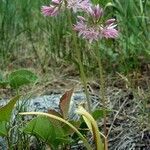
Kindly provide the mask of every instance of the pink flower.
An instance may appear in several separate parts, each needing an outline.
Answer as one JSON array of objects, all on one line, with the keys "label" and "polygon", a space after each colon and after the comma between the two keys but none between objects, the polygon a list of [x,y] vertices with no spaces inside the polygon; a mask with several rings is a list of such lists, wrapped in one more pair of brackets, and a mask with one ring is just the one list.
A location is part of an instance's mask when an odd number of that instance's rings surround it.
[{"label": "pink flower", "polygon": [[99,25],[98,27],[96,26],[97,27],[91,26],[92,27],[87,26],[87,24],[85,22],[85,18],[84,18],[80,16],[78,16],[79,20],[75,26],[74,24],[74,30],[78,32],[78,36],[82,36],[83,39],[87,39],[89,42],[90,43],[94,42],[92,41],[96,41],[100,38],[100,34]]},{"label": "pink flower", "polygon": [[91,43],[94,41],[98,41],[99,37],[100,39],[99,28],[94,27],[90,27],[88,28],[84,31],[83,32],[82,34],[83,38],[88,40],[90,44]]},{"label": "pink flower", "polygon": [[117,30],[114,28],[118,25],[111,24],[107,26],[106,26],[103,28],[102,28],[101,32],[102,36],[108,39],[109,38],[117,38],[119,34],[118,35],[118,30]]},{"label": "pink flower", "polygon": [[70,9],[74,9],[72,10],[76,13],[78,11],[86,11],[90,8],[91,4],[89,1],[90,0],[68,0],[67,3],[67,7]]},{"label": "pink flower", "polygon": [[87,29],[87,25],[81,20],[80,21],[79,20],[75,26],[74,24],[74,30],[80,33],[78,34],[81,35],[82,35],[85,30]]},{"label": "pink flower", "polygon": [[101,8],[100,8],[99,4],[94,6],[93,7],[92,5],[88,11],[92,17],[93,17],[97,20],[98,20],[102,17],[103,13],[103,9]]},{"label": "pink flower", "polygon": [[[118,25],[114,25],[113,23],[110,22],[114,22],[115,21],[114,19],[110,19],[105,22],[107,23],[104,27],[103,24],[88,24],[87,20],[83,17],[81,16],[77,16],[78,20],[76,24],[74,25],[74,29],[77,33],[78,31],[78,36],[80,36],[84,39],[88,40],[90,44],[91,43],[94,41],[98,41],[100,39],[105,38],[109,39],[107,38],[117,38],[118,36],[118,31],[114,28]],[[111,23],[110,25],[109,23],[110,23]]]},{"label": "pink flower", "polygon": [[58,7],[51,5],[49,6],[42,6],[41,11],[44,16],[56,16],[57,15],[59,11]]}]

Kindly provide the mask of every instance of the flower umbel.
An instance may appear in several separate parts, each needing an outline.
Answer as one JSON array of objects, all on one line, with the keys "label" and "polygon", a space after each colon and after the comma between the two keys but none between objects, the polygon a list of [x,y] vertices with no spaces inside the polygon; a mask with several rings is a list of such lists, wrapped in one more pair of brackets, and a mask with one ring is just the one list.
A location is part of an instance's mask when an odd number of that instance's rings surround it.
[{"label": "flower umbel", "polygon": [[[94,41],[98,41],[99,39],[106,38],[106,39],[111,38],[117,38],[119,34],[118,35],[118,31],[116,28],[115,19],[113,18],[109,19],[103,23],[102,22],[103,10],[99,5],[94,5],[89,1],[91,0],[67,0],[65,4],[65,1],[63,0],[52,0],[52,5],[48,6],[42,6],[41,10],[44,16],[56,16],[59,12],[64,3],[66,7],[66,8],[71,9],[76,13],[76,12],[81,11],[85,12],[86,14],[85,16],[89,18],[86,18],[81,16],[77,16],[78,20],[76,24],[74,24],[74,30],[79,33],[77,34],[80,36],[84,39],[87,39],[90,43]],[[92,23],[91,21],[92,19]]]},{"label": "flower umbel", "polygon": [[90,43],[95,40],[98,40],[100,35],[99,32],[99,27],[95,26],[95,27],[93,26],[89,27],[86,23],[86,21],[84,17],[80,16],[78,16],[79,21],[78,21],[76,25],[74,25],[74,30],[78,32],[78,35],[83,37],[85,39],[89,40]]},{"label": "flower umbel", "polygon": [[[118,35],[118,30],[116,28],[117,24],[115,24],[115,19],[113,18],[109,19],[103,23],[102,24],[101,18],[103,15],[103,9],[98,5],[92,5],[90,9],[87,11],[88,15],[86,15],[90,18],[87,18],[87,19],[81,16],[76,17],[78,18],[78,19],[77,23],[74,26],[74,30],[77,31],[79,36],[82,36],[83,39],[87,39],[90,43],[94,41],[98,41],[99,39],[106,38],[106,39],[111,38],[117,38],[119,34]],[[93,22],[89,22],[89,20],[93,20]]]}]

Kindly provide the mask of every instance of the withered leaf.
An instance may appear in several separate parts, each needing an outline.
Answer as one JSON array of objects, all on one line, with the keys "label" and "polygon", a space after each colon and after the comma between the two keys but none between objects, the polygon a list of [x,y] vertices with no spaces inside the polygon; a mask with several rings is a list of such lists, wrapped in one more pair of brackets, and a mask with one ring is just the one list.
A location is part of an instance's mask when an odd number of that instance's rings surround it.
[{"label": "withered leaf", "polygon": [[59,105],[60,111],[64,119],[67,119],[68,117],[68,113],[71,99],[73,93],[73,89],[70,90],[65,92],[65,94],[61,97]]}]

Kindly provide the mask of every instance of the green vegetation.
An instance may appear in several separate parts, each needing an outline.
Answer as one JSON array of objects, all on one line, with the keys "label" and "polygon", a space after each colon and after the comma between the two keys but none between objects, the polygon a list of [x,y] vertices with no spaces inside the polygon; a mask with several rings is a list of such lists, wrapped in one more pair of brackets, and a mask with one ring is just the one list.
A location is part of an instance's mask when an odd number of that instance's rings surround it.
[{"label": "green vegetation", "polygon": [[[7,66],[11,64],[17,64],[18,60],[35,59],[36,65],[41,66],[42,69],[47,69],[49,62],[51,66],[58,64],[57,60],[62,60],[68,62],[73,62],[76,64],[77,62],[74,57],[74,53],[71,33],[68,27],[68,22],[65,14],[63,13],[57,17],[43,17],[40,11],[42,5],[50,3],[47,1],[41,1],[23,0],[21,1],[17,0],[13,1],[7,0],[3,0],[0,6],[0,23],[1,27],[0,34],[0,63],[2,69],[6,69]],[[150,56],[149,38],[149,12],[150,2],[146,0],[134,0],[136,1],[128,0],[124,1],[117,0],[113,0],[111,6],[106,7],[106,18],[112,16],[117,18],[118,27],[120,32],[120,38],[114,41],[110,40],[105,41],[101,41],[101,53],[103,60],[104,64],[106,64],[106,69],[112,72],[111,68],[113,63],[115,65],[114,70],[125,72],[131,70],[138,69],[138,68],[143,60],[148,60]],[[92,63],[94,58],[91,58],[91,55],[82,54],[84,59],[84,64],[87,70],[93,69],[91,70],[94,71],[96,66]],[[85,42],[80,40],[79,44],[80,46],[81,52],[85,51],[89,51],[89,49],[86,45]],[[111,1],[99,1],[100,4],[104,4]]]},{"label": "green vegetation", "polygon": [[[150,129],[149,124],[149,118],[150,114],[148,109],[150,108],[149,100],[150,86],[150,22],[150,1],[146,0],[91,0],[94,5],[98,4],[104,8],[104,14],[98,12],[95,18],[84,12],[75,13],[67,9],[55,16],[43,16],[40,8],[44,5],[50,5],[48,0],[2,0],[0,6],[0,94],[0,105],[2,100],[16,94],[22,95],[13,98],[3,107],[0,106],[0,137],[4,138],[9,149],[31,149],[32,138],[37,141],[32,142],[40,149],[44,149],[49,148],[53,150],[59,149],[61,150],[70,148],[70,145],[74,145],[82,139],[83,144],[87,149],[91,150],[94,145],[95,150],[108,149],[109,135],[117,118],[117,115],[122,111],[122,107],[128,110],[128,106],[123,106],[125,99],[115,114],[114,106],[108,109],[108,103],[107,88],[109,85],[131,92],[128,96],[133,96],[134,102],[132,103],[137,109],[134,120],[142,131],[146,129]],[[69,108],[74,87],[72,84],[72,90],[68,91],[60,98],[59,107],[59,113],[54,110],[50,110],[46,113],[39,112],[26,112],[25,100],[32,96],[32,92],[37,94],[36,91],[42,85],[52,81],[52,76],[55,76],[55,79],[60,76],[67,78],[71,76],[76,79],[80,76],[85,91],[86,97],[87,111],[80,104],[75,112],[82,117],[78,120],[69,120]],[[81,33],[80,30],[75,29],[78,14],[84,17],[80,20],[83,24],[89,22],[90,27],[96,27],[101,24],[99,31],[110,25],[114,30],[111,38],[104,35],[95,42]],[[92,111],[90,96],[87,86],[88,80],[98,81],[98,86],[100,101],[102,107]],[[105,23],[111,18],[115,18],[117,26]],[[113,115],[113,119],[109,128],[107,126],[108,121]],[[4,98],[3,94],[6,89],[12,94],[6,94]],[[29,115],[40,115],[31,119]],[[64,0],[64,7],[68,2]],[[116,107],[121,103],[119,98],[119,103]],[[69,70],[72,66],[73,70]],[[92,136],[93,140],[89,140]],[[76,35],[79,32],[80,36]],[[17,109],[14,109],[15,105]]]}]

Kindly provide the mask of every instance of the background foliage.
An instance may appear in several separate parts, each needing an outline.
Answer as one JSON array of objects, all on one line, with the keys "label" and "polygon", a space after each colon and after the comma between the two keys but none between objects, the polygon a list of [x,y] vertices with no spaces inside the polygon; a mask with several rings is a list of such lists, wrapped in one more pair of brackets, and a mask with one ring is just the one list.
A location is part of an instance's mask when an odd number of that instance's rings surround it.
[{"label": "background foliage", "polygon": [[[55,66],[58,62],[58,60],[62,60],[66,62],[72,61],[77,63],[74,58],[74,54],[72,44],[71,34],[68,28],[68,23],[65,14],[61,14],[56,18],[47,17],[43,17],[40,11],[41,6],[49,4],[49,1],[45,0],[35,0],[37,1],[29,0],[13,0],[15,1],[7,0],[2,0],[0,7],[0,68],[3,69],[14,64],[22,64],[23,67],[25,67],[25,63],[30,66],[30,60],[41,67],[45,71],[49,65]],[[99,3],[104,6],[110,2],[113,4],[106,7],[105,16],[108,18],[113,16],[113,17],[117,18],[118,26],[120,33],[120,37],[115,41],[101,41],[101,53],[103,57],[103,61],[106,65],[106,69],[110,70],[112,67],[112,62],[115,69],[119,69],[123,72],[138,68],[141,61],[145,61],[149,60],[150,56],[150,48],[149,44],[150,40],[150,9],[148,9],[150,6],[150,1],[146,0],[111,0],[92,0]],[[80,40],[79,43],[80,49],[89,53],[87,56],[83,55],[84,61],[84,65],[87,66],[88,70],[95,68],[95,64],[91,63],[93,62],[90,54],[91,52],[90,48],[86,44],[86,43]]]}]

